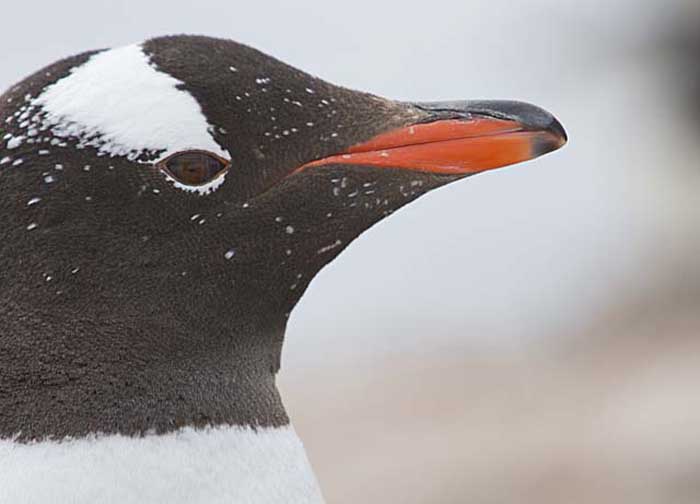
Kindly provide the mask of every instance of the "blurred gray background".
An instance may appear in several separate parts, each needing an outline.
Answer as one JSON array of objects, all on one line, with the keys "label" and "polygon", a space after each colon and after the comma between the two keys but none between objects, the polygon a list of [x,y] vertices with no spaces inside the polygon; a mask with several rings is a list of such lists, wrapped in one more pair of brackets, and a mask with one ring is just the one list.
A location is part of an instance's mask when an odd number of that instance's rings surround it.
[{"label": "blurred gray background", "polygon": [[398,99],[512,98],[533,102],[554,112],[567,127],[571,141],[564,150],[530,163],[474,177],[432,193],[369,230],[316,278],[291,318],[280,381],[287,404],[330,503],[700,503],[700,199],[700,6],[696,0],[527,0],[442,0],[407,2],[295,0],[266,2],[90,1],[3,2],[1,89],[56,59],[89,49],[122,45],[165,33],[195,33],[234,38],[335,83]]}]

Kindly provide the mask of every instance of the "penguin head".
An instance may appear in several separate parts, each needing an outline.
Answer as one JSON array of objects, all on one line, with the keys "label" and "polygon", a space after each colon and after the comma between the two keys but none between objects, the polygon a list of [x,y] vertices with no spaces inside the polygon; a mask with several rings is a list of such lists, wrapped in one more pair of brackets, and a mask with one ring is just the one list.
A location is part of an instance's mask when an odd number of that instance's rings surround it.
[{"label": "penguin head", "polygon": [[1,99],[0,204],[8,224],[4,225],[0,257],[9,276],[13,299],[37,303],[39,299],[97,317],[117,310],[142,325],[178,327],[208,327],[210,332],[259,331],[260,326],[281,326],[313,276],[367,228],[431,189],[479,172],[533,158],[561,147],[567,139],[562,127],[550,114],[534,106],[513,102],[404,103],[332,85],[241,44],[196,35],[155,38],[139,45],[83,54],[51,65],[9,90]]}]

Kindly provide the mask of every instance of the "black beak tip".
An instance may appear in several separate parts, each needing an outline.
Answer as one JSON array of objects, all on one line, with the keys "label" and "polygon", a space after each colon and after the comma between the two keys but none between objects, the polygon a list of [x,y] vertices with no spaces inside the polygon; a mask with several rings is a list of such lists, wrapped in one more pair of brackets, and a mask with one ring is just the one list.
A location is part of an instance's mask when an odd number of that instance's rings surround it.
[{"label": "black beak tip", "polygon": [[541,108],[527,103],[517,102],[486,102],[482,109],[487,115],[490,111],[494,116],[505,117],[518,122],[528,130],[542,133],[533,141],[532,152],[537,157],[558,150],[568,142],[568,134],[559,120],[547,111]]},{"label": "black beak tip", "polygon": [[568,141],[568,135],[565,129],[561,123],[556,118],[552,117],[552,121],[550,126],[546,129],[551,132],[561,140],[561,145],[565,145]]},{"label": "black beak tip", "polygon": [[568,136],[563,126],[556,118],[552,117],[551,122],[545,127],[536,129],[543,132],[532,142],[532,153],[535,158],[557,150],[564,146],[568,141]]},{"label": "black beak tip", "polygon": [[568,136],[564,127],[551,113],[537,106],[528,103],[516,101],[503,101],[479,100],[475,101],[429,102],[413,104],[423,110],[440,114],[451,114],[467,116],[478,115],[514,121],[522,125],[526,130],[543,132],[542,137],[533,148],[535,154],[540,155],[559,149],[568,142]]}]

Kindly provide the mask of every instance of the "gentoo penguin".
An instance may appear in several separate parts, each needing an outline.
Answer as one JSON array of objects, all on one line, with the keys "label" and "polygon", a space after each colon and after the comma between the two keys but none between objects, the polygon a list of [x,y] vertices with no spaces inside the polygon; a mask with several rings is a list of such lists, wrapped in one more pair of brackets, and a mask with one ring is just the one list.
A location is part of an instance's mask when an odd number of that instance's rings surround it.
[{"label": "gentoo penguin", "polygon": [[0,503],[315,503],[323,500],[302,447],[289,422],[275,384],[286,325],[291,311],[314,276],[364,230],[432,189],[476,173],[535,158],[563,146],[567,136],[559,122],[540,108],[517,102],[459,101],[443,103],[400,103],[332,85],[239,43],[199,36],[171,36],[116,49],[89,52],[54,63],[11,88],[0,99],[0,391]]}]

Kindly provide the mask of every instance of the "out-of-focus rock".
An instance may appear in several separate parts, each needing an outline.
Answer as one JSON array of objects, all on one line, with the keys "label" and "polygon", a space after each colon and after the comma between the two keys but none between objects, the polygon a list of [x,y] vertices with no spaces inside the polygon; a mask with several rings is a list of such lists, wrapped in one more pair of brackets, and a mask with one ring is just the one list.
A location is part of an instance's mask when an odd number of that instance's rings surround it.
[{"label": "out-of-focus rock", "polygon": [[283,385],[287,403],[330,502],[339,504],[399,502],[403,504],[469,503],[507,504],[529,502],[558,504],[564,502],[607,504],[688,504],[700,502],[700,395],[696,389],[700,379],[700,314],[684,319],[668,320],[658,326],[637,327],[623,337],[595,338],[597,345],[572,351],[515,357],[476,355],[393,362],[378,366],[318,370],[315,374],[287,372]]}]

